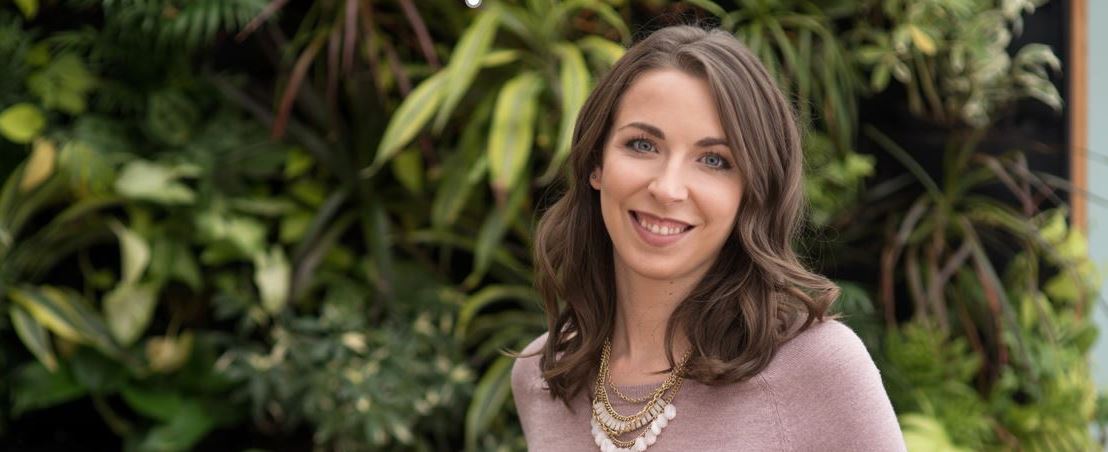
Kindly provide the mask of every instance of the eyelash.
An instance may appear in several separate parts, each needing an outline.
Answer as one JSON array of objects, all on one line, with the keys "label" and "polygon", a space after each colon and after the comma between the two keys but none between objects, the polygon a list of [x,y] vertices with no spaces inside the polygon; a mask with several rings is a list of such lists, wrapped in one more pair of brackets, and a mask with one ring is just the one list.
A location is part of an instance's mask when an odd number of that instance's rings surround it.
[{"label": "eyelash", "polygon": [[[643,152],[635,148],[633,144],[638,141],[646,142],[656,147],[653,141],[644,136],[639,136],[629,140],[624,143],[625,147],[636,153]],[[732,167],[731,163],[719,153],[712,152],[707,155],[713,155],[719,158],[721,162],[720,166],[709,167],[716,170],[725,171],[731,169]]]}]

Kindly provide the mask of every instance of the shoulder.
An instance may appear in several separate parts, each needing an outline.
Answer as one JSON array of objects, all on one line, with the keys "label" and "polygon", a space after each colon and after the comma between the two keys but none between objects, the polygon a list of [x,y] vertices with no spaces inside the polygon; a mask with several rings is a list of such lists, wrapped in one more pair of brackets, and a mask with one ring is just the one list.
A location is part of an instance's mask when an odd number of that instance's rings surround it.
[{"label": "shoulder", "polygon": [[516,358],[513,364],[511,374],[511,381],[513,392],[517,400],[531,394],[535,393],[543,388],[542,372],[540,366],[541,353],[549,333],[543,333],[534,339],[520,352],[520,356]]},{"label": "shoulder", "polygon": [[815,322],[811,326],[780,346],[775,363],[792,368],[799,367],[826,366],[845,361],[850,362],[872,362],[869,352],[859,336],[851,328],[836,320],[830,319],[819,322]]},{"label": "shoulder", "polygon": [[796,427],[788,428],[791,443],[803,450],[808,446],[835,445],[834,450],[904,450],[903,440],[896,416],[884,387],[880,373],[863,342],[853,330],[835,319],[815,323],[781,346],[770,365],[760,376],[775,399],[779,417],[785,425],[803,426],[804,431]]},{"label": "shoulder", "polygon": [[762,374],[767,380],[786,390],[803,390],[812,387],[811,383],[819,382],[818,386],[825,389],[831,384],[847,386],[865,385],[872,390],[883,390],[880,375],[865,345],[855,332],[838,320],[825,320],[813,324],[779,347],[773,360]]}]

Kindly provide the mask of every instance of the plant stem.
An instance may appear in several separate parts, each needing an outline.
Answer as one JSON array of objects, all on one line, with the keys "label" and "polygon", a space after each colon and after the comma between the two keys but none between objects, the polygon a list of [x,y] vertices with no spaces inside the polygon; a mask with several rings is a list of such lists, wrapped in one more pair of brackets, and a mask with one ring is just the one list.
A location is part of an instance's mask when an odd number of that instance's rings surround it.
[{"label": "plant stem", "polygon": [[92,395],[92,399],[95,409],[101,416],[106,425],[119,437],[125,437],[131,434],[133,428],[130,423],[122,418],[112,410],[102,395]]}]

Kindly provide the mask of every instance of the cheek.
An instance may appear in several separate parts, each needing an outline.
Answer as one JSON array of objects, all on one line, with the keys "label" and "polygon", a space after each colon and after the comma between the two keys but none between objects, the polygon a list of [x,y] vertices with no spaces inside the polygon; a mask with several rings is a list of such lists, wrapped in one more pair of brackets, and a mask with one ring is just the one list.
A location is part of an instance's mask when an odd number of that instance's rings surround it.
[{"label": "cheek", "polygon": [[725,228],[729,230],[734,221],[737,217],[738,212],[741,207],[741,187],[730,182],[716,184],[704,198],[711,216]]}]

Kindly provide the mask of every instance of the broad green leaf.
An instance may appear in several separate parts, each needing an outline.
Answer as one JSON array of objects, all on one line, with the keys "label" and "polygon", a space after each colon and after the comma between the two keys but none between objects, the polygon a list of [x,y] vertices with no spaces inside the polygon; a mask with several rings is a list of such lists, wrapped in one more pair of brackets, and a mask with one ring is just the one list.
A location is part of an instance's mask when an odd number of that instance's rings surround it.
[{"label": "broad green leaf", "polygon": [[15,418],[29,411],[51,407],[84,396],[87,391],[77,383],[66,368],[53,373],[36,360],[22,365],[13,371],[10,386],[12,398],[11,415]]},{"label": "broad green leaf", "polygon": [[546,171],[539,179],[539,184],[546,185],[559,174],[559,170],[569,155],[572,142],[572,136],[578,114],[592,87],[591,76],[585,64],[584,58],[579,48],[571,44],[564,43],[554,47],[561,60],[560,83],[562,115],[559,136],[553,157]]},{"label": "broad green leaf", "polygon": [[32,19],[36,16],[39,6],[39,0],[14,0],[15,4],[26,19]]},{"label": "broad green leaf", "polygon": [[77,315],[72,312],[64,298],[49,297],[40,290],[36,289],[23,290],[19,289],[14,289],[9,292],[9,297],[29,312],[36,320],[55,333],[71,341],[83,343],[87,342],[78,326],[74,325],[73,318]]},{"label": "broad green leaf", "polygon": [[54,173],[57,159],[57,152],[56,147],[52,141],[44,140],[36,140],[23,172],[19,187],[21,192],[28,192],[37,187]]},{"label": "broad green leaf", "polygon": [[497,249],[499,249],[502,241],[511,224],[516,218],[529,192],[530,184],[522,183],[516,186],[506,202],[496,207],[489,215],[478,234],[475,251],[473,271],[468,275],[463,284],[468,287],[475,287],[488,268],[490,262]]},{"label": "broad green leaf", "polygon": [[111,331],[118,343],[126,347],[134,343],[146,330],[153,316],[158,296],[159,288],[155,283],[136,284],[132,283],[123,283],[106,294],[103,301],[104,316]]},{"label": "broad green leaf", "polygon": [[114,169],[104,154],[82,141],[72,140],[65,143],[62,147],[58,159],[58,170],[68,178],[70,188],[78,197],[83,198],[95,195],[108,195],[115,179]]},{"label": "broad green leaf", "polygon": [[393,173],[396,177],[407,190],[414,195],[419,195],[423,189],[423,179],[424,169],[422,156],[418,149],[411,148],[397,154],[392,161],[392,167]]},{"label": "broad green leaf", "polygon": [[957,446],[951,439],[941,423],[933,417],[921,414],[910,413],[899,416],[899,420],[903,430],[904,439],[908,450],[915,452],[968,452],[968,450]]},{"label": "broad green leaf", "polygon": [[491,183],[494,193],[501,197],[505,195],[519,183],[522,173],[530,159],[537,106],[537,98],[543,86],[542,80],[536,72],[524,72],[507,82],[499,92],[491,126],[488,149]]},{"label": "broad green leaf", "polygon": [[176,240],[163,236],[158,236],[153,241],[151,252],[151,260],[148,272],[150,280],[163,284],[171,279],[184,283],[195,292],[199,292],[203,284],[199,266],[194,255],[187,242]]},{"label": "broad green leaf", "polygon": [[77,352],[67,359],[67,363],[76,382],[94,395],[109,395],[119,391],[126,385],[128,378],[128,369],[94,349],[86,347],[77,348]]},{"label": "broad green leaf", "polygon": [[112,220],[109,225],[118,238],[120,246],[120,252],[122,268],[121,284],[126,285],[137,283],[149,265],[150,259],[150,248],[146,240],[116,220]]},{"label": "broad green leaf", "polygon": [[710,13],[719,18],[727,16],[726,10],[722,7],[710,0],[687,0],[688,2]]},{"label": "broad green leaf", "polygon": [[298,242],[302,239],[312,221],[313,217],[312,213],[306,210],[296,212],[282,217],[279,228],[279,242],[287,244]]},{"label": "broad green leaf", "polygon": [[180,177],[180,172],[158,163],[141,160],[133,160],[126,164],[115,183],[114,187],[119,194],[132,199],[145,200],[167,205],[192,203],[195,198],[194,192],[188,187],[176,180]]},{"label": "broad green leaf", "polygon": [[8,293],[9,297],[27,311],[40,323],[55,334],[74,342],[93,345],[109,356],[118,357],[121,349],[114,342],[104,322],[92,308],[78,295],[71,291],[49,286],[22,286],[13,288]]},{"label": "broad green leaf", "polygon": [[18,305],[12,305],[8,310],[17,335],[26,347],[30,350],[37,360],[51,372],[57,371],[58,363],[51,344],[49,335],[46,329],[32,318],[30,314]]},{"label": "broad green leaf", "polygon": [[457,151],[449,154],[443,164],[444,174],[436,192],[431,208],[431,219],[433,227],[441,230],[453,223],[462,211],[474,188],[478,186],[487,174],[487,157],[485,150],[487,124],[496,98],[487,95],[478,106],[462,131]]},{"label": "broad green leaf", "polygon": [[172,420],[176,413],[180,411],[184,403],[182,393],[170,390],[161,390],[132,385],[122,389],[120,394],[127,405],[140,414],[159,421],[168,422]]},{"label": "broad green leaf", "polygon": [[499,22],[500,8],[488,8],[481,12],[479,16],[463,34],[454,49],[447,66],[443,71],[447,73],[447,78],[445,88],[447,92],[442,104],[435,118],[433,129],[436,133],[440,133],[458,103],[467,91],[476,76],[481,64],[482,59],[488,51],[494,39]]},{"label": "broad green leaf", "polygon": [[287,158],[283,174],[286,180],[291,180],[300,176],[313,167],[315,162],[309,153],[298,147],[290,149],[287,153]]},{"label": "broad green leaf", "polygon": [[413,139],[431,117],[442,98],[448,71],[443,70],[425,80],[409,94],[393,114],[386,129],[376,152],[375,159],[371,166],[363,170],[362,174],[365,178],[371,176],[407,144]]},{"label": "broad green leaf", "polygon": [[922,29],[914,25],[908,24],[908,29],[910,33],[913,44],[925,55],[934,55],[937,50],[937,46],[934,40]]},{"label": "broad green leaf", "polygon": [[591,35],[583,38],[577,41],[577,45],[582,49],[589,53],[593,58],[602,62],[609,67],[622,57],[626,50],[622,45],[599,36]]},{"label": "broad green leaf", "polygon": [[245,216],[234,216],[227,219],[225,224],[226,228],[226,237],[243,256],[254,256],[264,252],[265,248],[267,230],[265,224],[254,218]]},{"label": "broad green leaf", "polygon": [[72,53],[62,53],[53,58],[47,66],[30,74],[25,81],[28,89],[42,100],[42,105],[46,108],[60,111],[73,115],[77,115],[84,112],[86,108],[86,100],[96,81],[95,77],[88,69],[80,57]]},{"label": "broad green leaf", "polygon": [[498,50],[491,50],[484,55],[481,60],[481,66],[486,68],[499,66],[516,61],[520,58],[520,53],[518,50],[510,49],[500,49]]},{"label": "broad green leaf", "polygon": [[538,304],[540,300],[533,287],[525,286],[491,285],[485,287],[466,299],[460,310],[455,333],[456,338],[463,339],[467,333],[469,325],[480,311],[493,302],[505,299],[516,299]]},{"label": "broad green leaf", "polygon": [[259,254],[254,256],[255,274],[255,283],[258,287],[263,308],[270,314],[276,314],[284,308],[288,301],[290,282],[292,277],[290,267],[284,251],[280,246],[274,245],[267,254]]},{"label": "broad green leaf", "polygon": [[196,399],[183,399],[179,409],[167,423],[156,426],[148,431],[138,447],[139,450],[165,451],[182,451],[193,450],[196,443],[203,439],[216,425],[216,420],[200,401]]},{"label": "broad green leaf", "polygon": [[37,106],[29,103],[19,103],[7,108],[0,113],[0,134],[10,141],[19,144],[25,144],[40,135],[46,124],[45,116]]},{"label": "broad green leaf", "polygon": [[501,410],[510,393],[511,387],[511,370],[514,359],[506,356],[500,356],[490,367],[481,378],[477,385],[473,398],[467,409],[465,424],[466,447],[468,451],[476,450],[477,440]]}]

